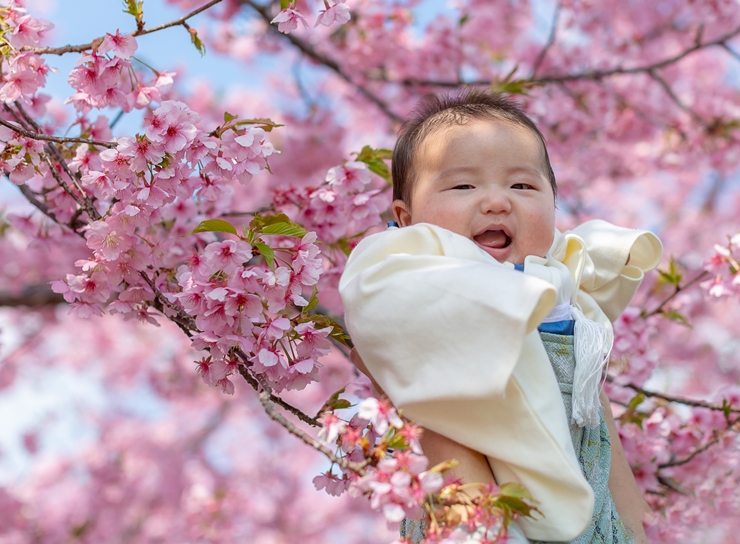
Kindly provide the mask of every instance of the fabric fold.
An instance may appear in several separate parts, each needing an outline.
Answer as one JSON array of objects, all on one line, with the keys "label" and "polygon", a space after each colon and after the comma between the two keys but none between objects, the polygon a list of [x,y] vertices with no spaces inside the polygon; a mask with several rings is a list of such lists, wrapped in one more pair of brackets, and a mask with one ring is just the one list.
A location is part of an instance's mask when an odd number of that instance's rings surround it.
[{"label": "fabric fold", "polygon": [[347,328],[370,373],[394,403],[409,419],[486,455],[498,482],[514,481],[526,485],[545,517],[517,520],[527,537],[533,540],[572,541],[590,525],[595,497],[578,464],[555,375],[536,328],[557,304],[573,303],[587,318],[605,326],[611,334],[611,324],[629,304],[646,272],[658,265],[663,251],[658,238],[649,232],[617,227],[596,219],[566,233],[557,232],[548,256],[526,258],[524,274],[496,261],[471,240],[434,225],[422,224],[389,230],[363,239],[352,253],[338,286],[344,303]]},{"label": "fabric fold", "polygon": [[572,540],[590,524],[594,495],[580,471],[572,444],[555,376],[535,328],[555,305],[555,287],[546,281],[520,273],[495,261],[468,239],[432,225],[422,224],[372,235],[361,242],[353,252],[340,282],[348,330],[370,373],[404,414],[422,425],[486,455],[499,483],[512,480],[524,484],[538,501],[544,516],[535,522],[519,521],[529,539]]}]

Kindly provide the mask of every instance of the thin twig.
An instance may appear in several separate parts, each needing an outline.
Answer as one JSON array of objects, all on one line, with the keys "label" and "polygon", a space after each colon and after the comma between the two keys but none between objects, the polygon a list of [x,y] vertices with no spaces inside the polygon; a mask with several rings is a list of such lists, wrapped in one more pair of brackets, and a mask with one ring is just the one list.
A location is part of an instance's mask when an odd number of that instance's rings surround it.
[{"label": "thin twig", "polygon": [[[87,44],[75,45],[70,45],[59,47],[41,47],[25,46],[19,49],[24,52],[28,51],[38,54],[63,55],[63,54],[76,52],[80,53],[99,45],[101,37]],[[141,36],[162,30],[170,27],[182,25],[190,18],[200,13],[221,2],[223,0],[212,0],[201,7],[196,9],[182,17],[161,25],[134,31],[130,34],[135,37]]]},{"label": "thin twig", "polygon": [[556,33],[562,6],[562,2],[558,2],[554,12],[548,39],[545,45],[539,53],[534,63],[530,79],[534,78],[549,49],[553,46],[556,37]]},{"label": "thin twig", "polygon": [[273,394],[271,389],[267,383],[260,377],[256,377],[251,374],[247,367],[249,363],[245,354],[241,350],[237,350],[237,354],[245,364],[239,366],[239,371],[243,378],[257,391],[267,391],[270,396],[270,401],[296,416],[300,420],[314,427],[321,426],[316,418],[311,417],[299,409],[289,404],[279,397]]},{"label": "thin twig", "polygon": [[63,144],[66,143],[83,143],[95,145],[103,147],[112,148],[116,147],[116,144],[112,142],[97,141],[74,137],[60,137],[48,136],[44,134],[27,131],[16,125],[0,118],[0,124],[16,132],[22,136],[33,139]]},{"label": "thin twig", "polygon": [[678,107],[687,113],[696,121],[701,125],[706,127],[710,124],[685,104],[679,98],[665,80],[657,74],[656,70],[651,70],[647,72],[650,77],[659,84],[659,85],[673,101]]},{"label": "thin twig", "polygon": [[676,285],[673,292],[654,309],[647,313],[645,313],[641,316],[646,319],[662,312],[665,305],[677,296],[681,292],[687,289],[703,279],[710,273],[708,271],[704,270],[695,277],[683,285]]},{"label": "thin twig", "polygon": [[49,168],[51,174],[57,182],[60,187],[71,197],[72,197],[79,206],[86,209],[85,203],[80,196],[75,193],[67,184],[62,178],[60,173],[56,169],[55,165],[51,158],[48,154],[44,154],[43,156]]},{"label": "thin twig", "polygon": [[740,417],[729,423],[727,428],[720,431],[715,431],[712,439],[694,450],[688,455],[686,457],[669,461],[658,465],[659,470],[660,469],[683,465],[689,462],[699,454],[707,450],[712,446],[718,443],[720,439],[735,427],[740,421]]},{"label": "thin twig", "polygon": [[286,429],[290,433],[297,437],[306,444],[325,455],[328,459],[342,468],[350,470],[362,476],[365,472],[364,469],[370,461],[368,460],[359,463],[350,461],[346,458],[337,457],[331,450],[291,423],[283,416],[275,410],[274,404],[270,399],[270,394],[263,390],[258,395],[260,401],[264,409],[268,416]]},{"label": "thin twig", "polygon": [[399,123],[403,121],[402,118],[392,111],[389,106],[371,91],[351,78],[336,61],[317,51],[312,45],[293,34],[285,34],[278,32],[271,23],[273,18],[269,15],[267,6],[262,6],[251,0],[236,0],[242,4],[247,5],[256,11],[269,27],[271,32],[289,41],[306,56],[325,66],[337,74],[340,78],[353,87],[374,104],[391,120]]},{"label": "thin twig", "polygon": [[731,48],[727,43],[720,44],[720,46],[724,49],[734,58],[739,61],[740,61],[740,54]]},{"label": "thin twig", "polygon": [[192,318],[183,313],[182,309],[171,303],[159,289],[151,278],[143,271],[139,271],[140,275],[153,291],[157,300],[161,306],[158,310],[164,314],[163,310],[163,306],[166,306],[172,310],[176,315],[176,317],[166,316],[170,320],[175,322],[182,331],[189,337],[193,337],[193,330],[197,330]]},{"label": "thin twig", "polygon": [[60,226],[69,228],[75,232],[85,224],[79,221],[75,217],[72,218],[69,223],[64,223],[58,220],[58,219],[49,206],[43,203],[36,198],[37,195],[26,185],[16,185],[28,202],[35,207],[42,213]]},{"label": "thin twig", "polygon": [[[45,147],[47,154],[46,158],[52,175],[62,187],[78,204],[81,208],[85,210],[91,219],[98,220],[102,217],[88,198],[77,177],[70,170],[65,159],[62,155],[59,149],[50,142]],[[28,125],[37,133],[41,133],[40,126],[36,122],[25,110],[20,102],[16,101],[14,103],[16,109],[21,115]],[[52,156],[67,175],[80,193],[79,200],[68,187],[54,167],[51,161]]]},{"label": "thin twig", "polygon": [[669,402],[683,404],[688,406],[704,408],[717,411],[736,413],[740,413],[740,407],[727,407],[719,404],[676,396],[666,394],[654,391],[647,390],[637,385],[630,383],[623,384],[614,382],[612,377],[607,377],[607,381],[614,383],[614,385],[631,389],[648,397],[657,398]]}]

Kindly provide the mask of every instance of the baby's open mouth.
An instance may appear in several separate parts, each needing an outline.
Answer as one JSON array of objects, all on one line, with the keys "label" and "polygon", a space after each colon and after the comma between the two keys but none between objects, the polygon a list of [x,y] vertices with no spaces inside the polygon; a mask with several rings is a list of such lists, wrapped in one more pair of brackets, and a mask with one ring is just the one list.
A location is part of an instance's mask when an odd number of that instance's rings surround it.
[{"label": "baby's open mouth", "polygon": [[494,249],[500,249],[508,247],[511,243],[511,238],[502,230],[487,230],[475,236],[474,241],[480,245],[483,246]]}]

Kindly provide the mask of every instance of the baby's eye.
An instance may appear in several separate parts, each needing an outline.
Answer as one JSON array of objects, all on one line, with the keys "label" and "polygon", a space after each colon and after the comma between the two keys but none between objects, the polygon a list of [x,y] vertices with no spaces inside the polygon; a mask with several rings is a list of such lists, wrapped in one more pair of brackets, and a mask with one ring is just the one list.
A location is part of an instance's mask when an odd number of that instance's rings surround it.
[{"label": "baby's eye", "polygon": [[474,187],[472,185],[468,184],[459,184],[451,188],[454,190],[467,190],[474,189]]},{"label": "baby's eye", "polygon": [[533,187],[534,186],[524,183],[517,183],[511,186],[514,189],[532,189]]}]

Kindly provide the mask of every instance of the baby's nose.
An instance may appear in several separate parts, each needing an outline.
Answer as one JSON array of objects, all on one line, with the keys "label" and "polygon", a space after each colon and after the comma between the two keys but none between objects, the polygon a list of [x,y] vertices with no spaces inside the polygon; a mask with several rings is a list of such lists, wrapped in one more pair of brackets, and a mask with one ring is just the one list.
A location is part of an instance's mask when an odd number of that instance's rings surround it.
[{"label": "baby's nose", "polygon": [[505,190],[500,188],[490,188],[482,193],[481,200],[481,212],[485,214],[495,214],[508,213],[511,209],[511,204],[509,196]]}]

